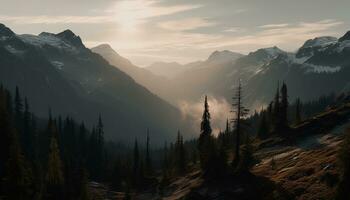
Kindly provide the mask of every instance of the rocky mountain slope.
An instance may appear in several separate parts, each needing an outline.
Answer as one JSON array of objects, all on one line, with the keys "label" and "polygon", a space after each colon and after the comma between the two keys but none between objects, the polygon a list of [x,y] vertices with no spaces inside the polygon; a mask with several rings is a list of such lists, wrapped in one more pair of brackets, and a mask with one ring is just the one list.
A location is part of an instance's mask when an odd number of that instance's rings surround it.
[{"label": "rocky mountain slope", "polygon": [[1,23],[0,28],[0,81],[7,88],[14,88],[19,85],[21,93],[28,97],[33,110],[40,116],[46,116],[50,107],[54,114],[67,114],[85,121],[90,124],[95,123],[100,113],[105,123],[107,138],[130,140],[143,134],[147,128],[150,128],[154,142],[162,142],[175,136],[176,130],[183,129],[185,133],[189,131],[181,120],[181,113],[175,108],[137,83],[125,73],[108,63],[104,58],[85,47],[80,37],[69,30],[56,34],[44,32],[38,35],[18,35]]}]

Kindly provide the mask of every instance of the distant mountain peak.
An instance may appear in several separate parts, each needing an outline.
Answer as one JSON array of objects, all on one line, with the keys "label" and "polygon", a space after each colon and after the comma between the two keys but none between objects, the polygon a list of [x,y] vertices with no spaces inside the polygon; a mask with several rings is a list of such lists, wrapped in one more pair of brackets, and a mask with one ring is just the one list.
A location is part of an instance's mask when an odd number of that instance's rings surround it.
[{"label": "distant mountain peak", "polygon": [[252,57],[256,57],[263,60],[270,59],[274,58],[282,54],[286,54],[287,53],[276,46],[272,46],[274,47],[262,48],[250,53],[249,54],[248,56]]},{"label": "distant mountain peak", "polygon": [[133,66],[133,64],[127,59],[118,54],[109,44],[105,43],[92,48],[91,49],[92,52],[99,54],[103,57],[108,61],[112,63],[118,63],[118,67],[123,71],[127,71],[123,67],[131,68],[129,67],[135,67],[137,66]]},{"label": "distant mountain peak", "polygon": [[225,50],[221,51],[215,51],[208,57],[207,62],[219,62],[217,63],[226,62],[231,62],[243,56],[242,54],[234,52],[228,50]]},{"label": "distant mountain peak", "polygon": [[339,42],[344,42],[342,41],[350,40],[350,31],[348,31],[345,35],[340,38],[339,37]]},{"label": "distant mountain peak", "polygon": [[281,53],[285,53],[285,52],[276,46],[271,47],[259,49],[266,52],[272,55],[281,54]]},{"label": "distant mountain peak", "polygon": [[116,55],[120,56],[119,55],[109,44],[105,43],[103,44],[101,44],[95,47],[91,48],[92,51],[104,54],[104,55],[107,54]]},{"label": "distant mountain peak", "polygon": [[67,29],[63,31],[57,34],[55,34],[59,37],[68,38],[66,39],[70,38],[73,38],[78,36],[74,34],[70,29]]},{"label": "distant mountain peak", "polygon": [[74,45],[74,46],[81,47],[85,47],[82,42],[81,38],[73,33],[71,30],[67,29],[68,30],[64,30],[64,31],[57,34],[56,35],[57,37],[66,41]]},{"label": "distant mountain peak", "polygon": [[110,49],[114,51],[114,50],[109,44],[106,43],[102,44],[101,44],[93,48],[99,48]]},{"label": "distant mountain peak", "polygon": [[15,33],[10,29],[3,24],[0,23],[0,36],[4,36],[7,37],[15,35]]},{"label": "distant mountain peak", "polygon": [[176,65],[181,66],[181,64],[178,64],[180,63],[174,61],[172,62],[158,61],[153,63],[148,67],[158,65],[164,65],[162,64],[169,65]]},{"label": "distant mountain peak", "polygon": [[327,45],[331,43],[333,43],[337,41],[337,38],[329,36],[324,36],[322,37],[317,37],[313,39],[310,39],[305,42],[301,48],[317,47]]}]

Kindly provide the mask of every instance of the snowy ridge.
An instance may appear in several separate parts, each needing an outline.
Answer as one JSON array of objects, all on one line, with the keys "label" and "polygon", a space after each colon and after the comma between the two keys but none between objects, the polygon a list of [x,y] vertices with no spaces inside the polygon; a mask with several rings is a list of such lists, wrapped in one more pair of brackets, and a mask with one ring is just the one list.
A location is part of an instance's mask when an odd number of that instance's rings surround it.
[{"label": "snowy ridge", "polygon": [[17,37],[26,43],[37,47],[42,48],[46,45],[73,53],[77,53],[79,52],[76,47],[55,36],[54,34],[50,34],[44,33],[46,34],[40,34],[39,36],[27,34],[19,35],[17,35]]},{"label": "snowy ridge", "polygon": [[59,61],[51,61],[51,64],[57,68],[59,70],[63,70],[64,63],[63,63]]},{"label": "snowy ridge", "polygon": [[0,41],[4,41],[10,38],[9,36],[1,36],[0,39]]},{"label": "snowy ridge", "polygon": [[336,52],[341,53],[343,50],[344,52],[344,49],[350,48],[350,40],[344,40],[344,41],[339,43],[339,45],[336,49]]},{"label": "snowy ridge", "polygon": [[332,67],[328,66],[324,66],[309,64],[304,64],[305,67],[307,67],[306,72],[307,73],[335,73],[340,71],[341,70],[341,66]]},{"label": "snowy ridge", "polygon": [[289,54],[287,58],[289,60],[287,60],[289,64],[298,64],[302,65],[303,68],[306,69],[305,73],[334,73],[338,72],[342,69],[341,66],[334,66],[336,67],[330,66],[326,66],[318,65],[307,63],[307,61],[310,57],[308,56],[297,58],[295,54]]},{"label": "snowy ridge", "polygon": [[13,54],[20,55],[21,55],[25,52],[24,51],[16,49],[12,46],[10,45],[6,45],[5,48],[6,50]]},{"label": "snowy ridge", "polygon": [[337,42],[337,38],[329,36],[325,36],[323,37],[317,37],[313,39],[307,40],[301,48],[305,48],[320,47],[324,47]]},{"label": "snowy ridge", "polygon": [[263,50],[272,58],[274,58],[281,54],[282,54],[286,53],[280,49],[279,48],[275,46],[275,47],[264,48]]}]

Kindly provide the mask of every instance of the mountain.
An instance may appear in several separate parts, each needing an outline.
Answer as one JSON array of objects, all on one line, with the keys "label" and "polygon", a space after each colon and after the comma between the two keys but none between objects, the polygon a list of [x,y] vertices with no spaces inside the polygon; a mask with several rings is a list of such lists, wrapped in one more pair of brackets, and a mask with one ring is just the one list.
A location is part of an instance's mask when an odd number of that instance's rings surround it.
[{"label": "mountain", "polygon": [[188,69],[187,67],[176,62],[172,62],[166,63],[168,62],[156,62],[146,67],[146,69],[150,71],[154,74],[161,76],[166,77],[170,79],[184,72]]},{"label": "mountain", "polygon": [[[50,107],[55,114],[70,115],[75,118],[81,119],[91,124],[96,122],[100,113],[105,123],[106,137],[110,139],[131,141],[136,137],[143,137],[147,128],[151,129],[151,135],[155,143],[160,143],[167,139],[175,137],[176,130],[180,129],[191,134],[191,132],[183,122],[180,111],[137,83],[132,78],[122,71],[108,63],[105,59],[84,46],[80,37],[69,30],[56,34],[44,32],[38,35],[25,34],[21,35],[16,34],[4,25],[0,24],[0,81],[7,88],[14,88],[18,85],[22,94],[29,98],[32,110],[40,116],[46,116]],[[129,63],[122,59],[124,63]]]},{"label": "mountain", "polygon": [[239,79],[242,81],[245,95],[245,104],[253,110],[258,109],[267,104],[273,97],[277,87],[278,83],[286,82],[288,86],[289,98],[291,102],[298,97],[305,101],[313,100],[323,95],[327,95],[333,92],[337,93],[349,91],[350,87],[350,81],[348,78],[350,74],[350,31],[342,37],[338,39],[334,37],[327,36],[314,38],[306,41],[296,52],[286,52],[276,47],[272,47],[259,49],[244,56],[228,61],[216,64],[215,67],[205,64],[214,57],[219,58],[213,53],[208,60],[202,62],[198,65],[203,67],[195,67],[173,78],[173,88],[169,89],[173,94],[172,99],[179,101],[188,101],[197,102],[205,93],[216,98],[224,98],[230,103],[233,93],[233,89],[237,84]]},{"label": "mountain", "polygon": [[[237,85],[239,78],[242,82],[244,87],[245,99],[245,104],[252,110],[261,108],[261,106],[268,104],[273,97],[277,87],[278,83],[286,82],[288,86],[289,98],[291,102],[298,97],[305,101],[313,100],[323,95],[327,95],[333,92],[339,93],[350,89],[350,83],[348,80],[350,60],[349,53],[350,39],[349,32],[339,39],[328,36],[323,36],[308,40],[295,52],[287,52],[280,49],[276,46],[272,47],[259,49],[246,55],[242,55],[228,51],[215,51],[205,60],[181,66],[186,68],[186,70],[165,80],[159,81],[153,78],[152,84],[143,84],[148,88],[161,97],[174,105],[178,105],[182,102],[196,102],[200,101],[202,96],[206,94],[219,99],[223,98],[230,103],[233,93],[233,88]],[[174,68],[182,67],[174,63]],[[157,67],[161,68],[161,64]]]},{"label": "mountain", "polygon": [[179,106],[179,104],[182,100],[197,99],[201,97],[205,88],[199,89],[199,85],[209,86],[207,80],[212,79],[208,77],[217,75],[217,71],[220,71],[222,67],[230,66],[237,60],[245,56],[244,55],[226,50],[213,52],[206,60],[189,63],[185,65],[181,65],[177,63],[172,63],[158,62],[145,68],[141,68],[134,65],[129,61],[121,56],[114,50],[110,46],[105,44],[106,45],[100,45],[91,49],[92,51],[101,55],[113,65],[126,73],[135,79],[135,81],[144,86],[154,93],[161,97],[175,106]]},{"label": "mountain", "polygon": [[168,93],[168,88],[171,83],[169,82],[167,78],[153,73],[145,68],[141,68],[133,64],[127,59],[119,55],[109,44],[103,44],[98,46],[91,48],[91,51],[96,53],[100,55],[105,59],[112,65],[118,69],[124,72],[134,79],[136,82],[145,87],[153,93],[161,97],[171,103]]},{"label": "mountain", "polygon": [[225,98],[229,103],[233,93],[232,89],[234,85],[236,85],[239,79],[247,79],[256,74],[260,70],[263,64],[272,60],[281,54],[285,54],[287,53],[275,47],[270,47],[272,48],[260,49],[245,56],[227,51],[212,53],[207,60],[202,62],[183,73],[173,78],[173,88],[169,89],[173,93],[172,99],[179,101],[185,101],[196,102],[205,94],[218,98]]},{"label": "mountain", "polygon": [[244,55],[226,50],[223,51],[216,51],[211,54],[208,58],[207,60],[194,62],[183,65],[180,64],[176,62],[169,62],[171,63],[163,62],[158,62],[154,63],[147,67],[145,68],[147,69],[153,73],[157,75],[163,76],[171,79],[188,71],[191,70],[198,68],[204,68],[212,66],[220,65],[221,64],[233,62]]},{"label": "mountain", "polygon": [[246,81],[246,86],[250,101],[253,99],[259,103],[265,103],[272,97],[274,92],[273,88],[277,88],[277,82],[286,82],[288,86],[290,101],[298,97],[306,101],[315,99],[322,95],[326,95],[333,92],[337,93],[350,91],[350,81],[348,78],[350,74],[350,40],[346,39],[341,39],[337,40],[331,37],[323,37],[306,41],[304,45],[295,53],[290,53],[279,56],[269,62],[264,64],[259,72],[250,79]]},{"label": "mountain", "polygon": [[206,61],[205,64],[208,65],[216,65],[224,63],[228,63],[233,62],[239,58],[243,56],[242,54],[229,51],[227,50],[223,50],[225,51],[216,51],[212,53]]}]

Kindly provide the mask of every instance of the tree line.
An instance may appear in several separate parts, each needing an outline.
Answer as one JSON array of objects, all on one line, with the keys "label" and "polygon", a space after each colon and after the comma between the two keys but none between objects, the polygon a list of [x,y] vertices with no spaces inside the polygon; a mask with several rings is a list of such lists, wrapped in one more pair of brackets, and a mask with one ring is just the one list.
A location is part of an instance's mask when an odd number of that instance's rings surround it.
[{"label": "tree line", "polygon": [[162,195],[166,186],[170,183],[173,178],[184,175],[189,171],[196,168],[197,164],[201,167],[204,177],[213,178],[224,177],[228,175],[247,174],[255,163],[253,139],[265,139],[273,135],[284,136],[290,127],[298,124],[313,113],[322,111],[326,107],[341,98],[334,95],[325,96],[315,101],[303,103],[300,99],[296,99],[291,105],[288,100],[288,89],[285,83],[277,87],[275,96],[268,106],[249,116],[249,111],[244,105],[244,92],[240,82],[232,98],[232,108],[233,118],[226,121],[225,130],[214,136],[211,124],[210,106],[206,95],[204,99],[203,113],[200,125],[200,138],[185,141],[182,133],[178,129],[175,142],[166,143],[163,148],[151,148],[151,131],[147,129],[144,135],[145,141],[136,138],[131,147],[109,141],[105,141],[102,117],[98,115],[96,125],[89,128],[82,122],[78,123],[70,117],[53,116],[49,110],[47,119],[41,119],[35,116],[30,110],[28,99],[20,95],[18,87],[13,94],[1,86],[0,91],[0,171],[1,189],[0,198],[7,199],[92,199],[92,195],[88,185],[88,181],[97,181],[107,184],[114,190],[126,192],[125,199],[131,199],[134,192],[151,189],[155,193]]},{"label": "tree line", "polygon": [[39,119],[31,112],[28,100],[20,95],[18,86],[13,95],[1,85],[0,88],[0,166],[1,190],[0,197],[4,199],[14,199],[18,200],[31,199],[90,199],[87,185],[88,175],[97,180],[102,179],[105,157],[103,131],[103,124],[100,116],[97,124],[90,132],[85,126],[83,122],[79,124],[70,117],[62,118],[61,116],[54,118],[49,110],[48,119]]}]

